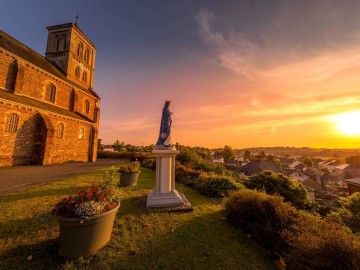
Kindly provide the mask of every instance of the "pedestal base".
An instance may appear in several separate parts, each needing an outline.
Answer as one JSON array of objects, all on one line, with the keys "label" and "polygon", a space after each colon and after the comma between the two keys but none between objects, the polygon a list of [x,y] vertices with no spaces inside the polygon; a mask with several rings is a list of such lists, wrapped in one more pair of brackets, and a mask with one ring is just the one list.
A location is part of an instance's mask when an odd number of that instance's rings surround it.
[{"label": "pedestal base", "polygon": [[156,193],[155,189],[152,190],[152,191],[148,193],[146,207],[163,207],[176,206],[184,204],[184,202],[182,198],[177,190],[175,190],[172,192],[160,193]]}]

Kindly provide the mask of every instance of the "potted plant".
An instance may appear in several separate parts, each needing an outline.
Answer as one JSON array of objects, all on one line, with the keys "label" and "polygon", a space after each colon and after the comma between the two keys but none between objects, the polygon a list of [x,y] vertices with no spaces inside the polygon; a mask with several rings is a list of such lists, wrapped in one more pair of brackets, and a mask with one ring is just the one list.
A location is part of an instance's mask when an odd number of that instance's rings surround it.
[{"label": "potted plant", "polygon": [[120,206],[118,191],[109,185],[110,181],[100,186],[95,186],[90,189],[77,192],[75,196],[70,196],[59,201],[52,210],[52,214],[56,216],[60,225],[59,248],[59,254],[64,257],[69,258],[75,258],[86,255],[95,253],[109,242],[116,214]]},{"label": "potted plant", "polygon": [[123,186],[131,186],[136,185],[139,173],[141,172],[139,170],[140,164],[138,160],[134,161],[129,165],[125,167],[120,167],[119,171],[120,175],[119,174],[120,181],[120,185]]}]

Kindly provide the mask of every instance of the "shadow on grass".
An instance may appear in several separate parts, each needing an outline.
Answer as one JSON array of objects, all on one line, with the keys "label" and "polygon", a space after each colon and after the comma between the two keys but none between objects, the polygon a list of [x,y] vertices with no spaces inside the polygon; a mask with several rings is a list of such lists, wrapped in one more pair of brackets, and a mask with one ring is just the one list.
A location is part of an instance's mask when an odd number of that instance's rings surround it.
[{"label": "shadow on grass", "polygon": [[0,269],[59,269],[64,264],[65,260],[58,255],[58,239],[53,239],[34,244],[17,246],[10,250],[5,252],[0,255]]},{"label": "shadow on grass", "polygon": [[2,202],[3,203],[14,202],[20,200],[25,200],[30,199],[47,196],[58,196],[62,195],[65,197],[69,196],[74,194],[81,189],[84,189],[84,187],[68,187],[70,188],[52,189],[34,191],[30,192],[30,191],[16,193],[8,196],[0,197],[0,206]]},{"label": "shadow on grass", "polygon": [[24,237],[28,237],[35,232],[35,233],[40,230],[53,230],[53,227],[50,228],[48,227],[56,224],[56,219],[49,211],[39,215],[34,216],[29,218],[10,220],[4,222],[0,222],[0,239],[3,239],[17,237],[24,235]]},{"label": "shadow on grass", "polygon": [[[219,211],[211,214],[193,217],[186,222],[179,226],[172,222],[168,223],[161,229],[157,228],[155,224],[135,228],[120,224],[114,228],[114,237],[108,246],[99,253],[97,260],[90,258],[86,264],[90,265],[96,268],[96,264],[99,257],[107,260],[109,266],[116,266],[117,269],[250,269],[276,269],[263,250],[255,244],[248,240],[237,230],[231,227],[223,217]],[[132,243],[134,238],[137,239],[135,244]],[[185,213],[180,213],[177,215],[188,215]],[[136,234],[142,234],[141,238]],[[167,212],[164,216],[166,220]],[[154,236],[157,232],[158,236]]]}]

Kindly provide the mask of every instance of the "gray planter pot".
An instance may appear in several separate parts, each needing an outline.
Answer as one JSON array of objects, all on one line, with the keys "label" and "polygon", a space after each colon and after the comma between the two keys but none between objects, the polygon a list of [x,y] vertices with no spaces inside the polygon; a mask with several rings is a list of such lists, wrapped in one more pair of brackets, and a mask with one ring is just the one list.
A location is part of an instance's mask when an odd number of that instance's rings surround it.
[{"label": "gray planter pot", "polygon": [[136,185],[138,177],[140,172],[136,173],[129,174],[125,173],[120,173],[119,178],[120,176],[120,185],[125,187],[128,186],[132,186]]},{"label": "gray planter pot", "polygon": [[68,218],[58,217],[58,221],[60,225],[59,248],[59,254],[64,257],[69,258],[76,258],[94,253],[106,245],[110,240],[111,235],[116,214],[120,206],[120,201],[115,208],[107,212],[96,215],[90,220],[81,222],[80,218]]}]

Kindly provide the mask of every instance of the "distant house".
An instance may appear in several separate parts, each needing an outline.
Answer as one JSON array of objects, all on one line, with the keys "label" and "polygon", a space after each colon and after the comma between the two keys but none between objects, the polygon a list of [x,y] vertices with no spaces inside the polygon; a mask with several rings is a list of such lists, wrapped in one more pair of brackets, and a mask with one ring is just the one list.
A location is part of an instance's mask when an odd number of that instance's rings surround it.
[{"label": "distant house", "polygon": [[319,168],[322,169],[326,169],[330,172],[334,172],[336,167],[340,165],[340,162],[337,160],[329,160],[331,161],[320,162],[319,164]]},{"label": "distant house", "polygon": [[115,150],[112,146],[108,147],[110,146],[104,146],[103,151],[112,152],[116,151]]},{"label": "distant house", "polygon": [[355,193],[356,192],[360,192],[360,178],[354,178],[350,179],[347,179],[343,181],[346,182],[348,186],[349,192],[351,194]]},{"label": "distant house", "polygon": [[277,173],[282,173],[282,171],[273,161],[269,160],[265,160],[261,161],[252,161],[242,166],[236,170],[239,173],[245,174],[246,176],[250,176],[256,174],[257,174],[265,170],[269,170],[273,171]]},{"label": "distant house", "polygon": [[355,178],[360,177],[360,165],[350,164],[348,164],[350,165],[343,169],[343,177],[346,178]]},{"label": "distant house", "polygon": [[242,163],[236,160],[230,160],[226,162],[224,162],[224,164],[225,168],[229,170],[235,170],[239,167],[240,166],[238,165]]},{"label": "distant house", "polygon": [[213,163],[219,163],[223,164],[224,162],[224,158],[222,157],[214,157],[212,160]]},{"label": "distant house", "polygon": [[298,161],[295,161],[289,165],[289,168],[293,168],[298,170],[301,171],[305,169],[306,167],[302,162]]},{"label": "distant house", "polygon": [[288,166],[294,162],[294,159],[288,158],[279,158],[278,160],[283,166],[284,167],[290,167]]}]

